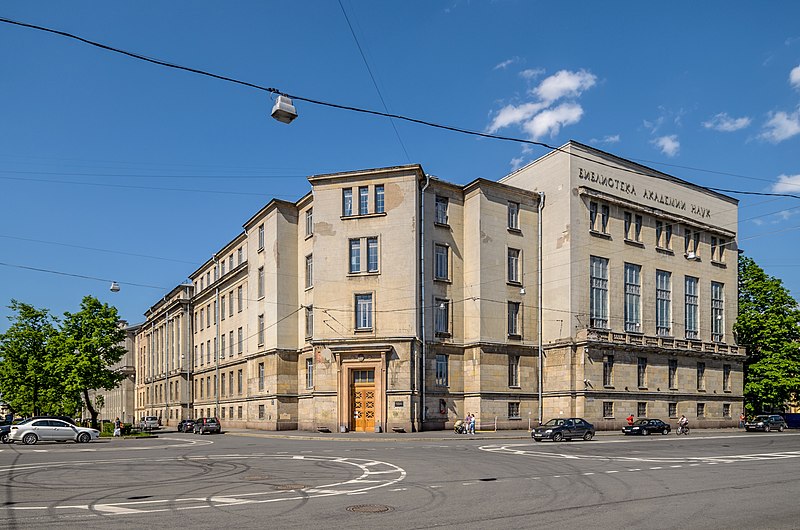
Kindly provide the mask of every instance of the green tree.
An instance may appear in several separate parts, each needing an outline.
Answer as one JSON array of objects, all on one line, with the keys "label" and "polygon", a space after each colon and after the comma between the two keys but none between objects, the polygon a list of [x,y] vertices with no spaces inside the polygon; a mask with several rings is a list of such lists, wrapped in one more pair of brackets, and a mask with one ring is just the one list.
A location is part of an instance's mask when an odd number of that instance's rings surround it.
[{"label": "green tree", "polygon": [[734,327],[738,342],[746,346],[748,354],[744,369],[744,391],[746,408],[749,413],[761,412],[763,406],[781,407],[800,394],[800,309],[788,290],[783,285],[780,279],[770,276],[749,257],[739,255],[739,300],[738,317]]},{"label": "green tree", "polygon": [[65,313],[58,339],[60,355],[58,357],[58,370],[63,378],[66,393],[71,396],[80,396],[91,417],[93,428],[97,428],[98,411],[89,394],[91,390],[111,390],[117,386],[125,376],[109,367],[121,360],[126,350],[121,344],[125,338],[125,330],[119,325],[120,319],[116,308],[103,303],[91,296],[87,296],[82,300],[80,310],[76,313]]},{"label": "green tree", "polygon": [[13,300],[9,308],[16,314],[8,317],[13,323],[0,337],[0,393],[13,413],[25,415],[35,415],[44,412],[61,412],[59,406],[60,384],[53,371],[53,358],[52,341],[57,332],[55,325],[56,319],[50,315],[48,309],[38,309],[31,305]]}]

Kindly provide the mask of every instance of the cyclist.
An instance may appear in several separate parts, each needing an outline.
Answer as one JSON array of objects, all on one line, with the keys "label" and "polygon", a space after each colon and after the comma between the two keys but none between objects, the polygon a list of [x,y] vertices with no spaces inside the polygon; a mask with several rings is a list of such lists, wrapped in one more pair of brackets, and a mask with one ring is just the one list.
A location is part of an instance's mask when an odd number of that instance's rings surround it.
[{"label": "cyclist", "polygon": [[688,423],[688,419],[684,416],[686,415],[681,415],[681,417],[678,421],[678,434],[682,433],[687,427]]}]

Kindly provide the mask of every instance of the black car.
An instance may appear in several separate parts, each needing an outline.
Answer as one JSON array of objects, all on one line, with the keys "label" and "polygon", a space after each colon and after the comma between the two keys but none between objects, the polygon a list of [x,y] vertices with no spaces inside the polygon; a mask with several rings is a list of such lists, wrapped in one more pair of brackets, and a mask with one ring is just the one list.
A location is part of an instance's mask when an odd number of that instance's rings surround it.
[{"label": "black car", "polygon": [[191,419],[185,419],[181,420],[177,426],[177,431],[187,433],[193,430],[195,424],[195,420]]},{"label": "black car", "polygon": [[637,420],[631,425],[623,427],[622,432],[626,435],[649,435],[653,433],[660,433],[665,436],[671,432],[671,426],[659,419],[646,419],[642,418]]},{"label": "black car", "polygon": [[781,433],[787,426],[785,420],[779,415],[759,415],[754,418],[746,422],[744,426],[746,431],[760,431],[769,432],[772,430],[777,430]]},{"label": "black car", "polygon": [[581,438],[587,441],[591,440],[595,434],[595,429],[593,425],[581,418],[559,418],[551,420],[532,429],[531,434],[532,438],[538,442],[547,439],[551,439],[555,442],[577,438]]},{"label": "black car", "polygon": [[196,419],[193,428],[193,433],[198,434],[214,433],[219,434],[221,431],[221,425],[216,417],[204,417]]}]

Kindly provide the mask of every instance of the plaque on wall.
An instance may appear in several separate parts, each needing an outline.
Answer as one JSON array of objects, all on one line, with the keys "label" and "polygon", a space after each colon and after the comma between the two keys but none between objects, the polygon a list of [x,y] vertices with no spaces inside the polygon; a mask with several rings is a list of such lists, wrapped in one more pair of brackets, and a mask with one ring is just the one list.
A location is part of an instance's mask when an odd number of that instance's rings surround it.
[{"label": "plaque on wall", "polygon": [[394,404],[395,407],[402,407],[404,406],[404,402],[402,401],[395,401]]}]

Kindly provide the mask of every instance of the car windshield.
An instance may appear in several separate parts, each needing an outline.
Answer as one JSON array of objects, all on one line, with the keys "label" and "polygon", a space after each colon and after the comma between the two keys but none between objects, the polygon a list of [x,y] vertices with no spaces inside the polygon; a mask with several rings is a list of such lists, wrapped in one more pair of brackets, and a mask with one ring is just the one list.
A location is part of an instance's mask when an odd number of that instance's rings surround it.
[{"label": "car windshield", "polygon": [[564,420],[562,419],[552,419],[542,425],[545,427],[549,427],[560,426],[564,424]]},{"label": "car windshield", "polygon": [[754,419],[754,421],[761,422],[766,421],[768,420],[768,416],[764,415],[759,415],[761,416],[756,416]]},{"label": "car windshield", "polygon": [[636,420],[633,425],[645,425],[649,423],[649,420],[641,419],[637,420]]}]

